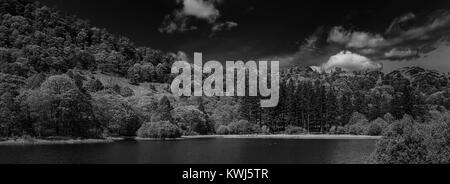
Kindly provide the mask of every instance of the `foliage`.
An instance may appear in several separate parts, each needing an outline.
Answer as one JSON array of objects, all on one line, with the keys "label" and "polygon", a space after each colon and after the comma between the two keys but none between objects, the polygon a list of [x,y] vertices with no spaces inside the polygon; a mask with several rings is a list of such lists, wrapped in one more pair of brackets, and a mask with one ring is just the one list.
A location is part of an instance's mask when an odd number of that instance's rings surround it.
[{"label": "foliage", "polygon": [[102,91],[93,95],[93,109],[96,119],[101,122],[107,134],[111,135],[122,136],[131,136],[135,135],[136,130],[141,126],[142,122],[142,118],[140,114],[126,101],[120,96],[115,94],[106,93]]},{"label": "foliage", "polygon": [[217,127],[221,125],[228,125],[230,122],[237,121],[239,114],[236,106],[229,104],[219,104],[217,108],[214,109],[212,113],[211,118],[216,123],[215,127]]},{"label": "foliage", "polygon": [[174,120],[181,129],[187,132],[195,132],[201,135],[205,135],[211,132],[212,130],[212,125],[209,124],[208,120],[208,116],[206,115],[195,107],[191,106],[186,106],[182,107],[178,107],[174,109],[174,113],[173,114]]},{"label": "foliage", "polygon": [[129,87],[124,87],[120,88],[120,95],[124,97],[129,97],[134,95],[134,91]]},{"label": "foliage", "polygon": [[395,121],[395,117],[391,116],[393,115],[389,113],[386,113],[383,117],[384,120],[389,124],[393,123]]},{"label": "foliage", "polygon": [[158,104],[158,106],[155,112],[152,116],[151,118],[151,122],[166,121],[173,122],[172,116],[172,112],[173,108],[171,105],[170,101],[167,96],[165,96],[161,98]]},{"label": "foliage", "polygon": [[418,125],[406,118],[401,120],[390,125],[385,136],[382,140],[378,141],[375,151],[371,158],[377,163],[396,164],[410,164],[427,163],[427,146],[424,141],[424,137],[423,133],[419,130]]},{"label": "foliage", "polygon": [[301,127],[290,126],[286,127],[285,133],[290,135],[303,134],[308,133],[306,132],[308,131]]},{"label": "foliage", "polygon": [[371,122],[367,129],[366,135],[377,136],[378,136],[382,135],[384,130],[387,129],[388,125],[388,124],[384,119],[380,118],[377,119]]},{"label": "foliage", "polygon": [[66,136],[89,137],[99,137],[101,133],[101,128],[93,113],[93,108],[91,102],[91,96],[80,91],[73,80],[67,76],[63,75],[50,76],[44,83],[43,81],[41,88],[23,93],[20,97],[21,111],[24,115],[22,120],[28,129],[26,129],[28,134],[40,136]]},{"label": "foliage", "polygon": [[270,134],[272,133],[269,127],[265,125],[261,127],[261,133],[263,134],[267,134],[265,135]]},{"label": "foliage", "polygon": [[74,81],[69,77],[65,75],[57,75],[49,77],[45,82],[42,83],[41,87],[41,91],[46,94],[50,96],[60,95],[65,93],[71,90],[77,89],[77,86],[76,86]]},{"label": "foliage", "polygon": [[249,122],[245,120],[239,120],[241,121],[236,121],[229,124],[228,127],[230,130],[230,134],[234,134],[238,135],[243,134],[249,134],[253,133],[253,125]]},{"label": "foliage", "polygon": [[366,124],[368,121],[366,117],[362,114],[358,112],[354,112],[351,117],[348,123],[348,125],[353,125],[358,123],[362,124]]},{"label": "foliage", "polygon": [[[175,58],[174,54],[166,54],[160,51],[148,48],[137,48],[128,38],[112,35],[105,30],[93,27],[86,21],[77,18],[73,16],[68,16],[46,6],[31,1],[13,0],[5,0],[1,2],[0,21],[0,56],[2,61],[0,64],[1,72],[24,77],[29,77],[36,73],[50,73],[52,74],[63,73],[74,68],[93,71],[98,70],[105,73],[110,73],[126,77],[133,66],[140,63],[144,66],[142,72],[138,73],[139,79],[143,81],[162,82],[167,82],[170,78],[170,66],[174,62]],[[153,69],[148,69],[147,65],[152,65],[157,66]]]},{"label": "foliage", "polygon": [[97,79],[89,79],[84,85],[84,87],[87,91],[95,93],[96,92],[100,91],[104,89],[104,87],[101,81]]},{"label": "foliage", "polygon": [[336,128],[336,134],[347,134],[348,132],[348,131],[345,127],[339,126]]},{"label": "foliage", "polygon": [[355,124],[347,125],[348,133],[352,135],[363,135],[367,132],[368,126],[368,124],[358,123]]},{"label": "foliage", "polygon": [[227,127],[229,126],[221,125],[217,128],[216,133],[216,134],[221,135],[226,135],[230,134],[230,129]]},{"label": "foliage", "polygon": [[450,148],[449,144],[450,138],[450,114],[447,112],[442,112],[442,116],[440,118],[431,120],[426,123],[419,123],[406,116],[401,120],[390,125],[382,140],[380,140],[377,144],[375,152],[371,155],[371,161],[376,163],[397,164],[446,164],[450,163]]},{"label": "foliage", "polygon": [[167,121],[158,121],[160,122],[145,123],[138,129],[137,134],[138,137],[147,138],[154,138],[158,139],[171,138],[176,138],[181,137],[181,132],[179,128],[175,125]]}]

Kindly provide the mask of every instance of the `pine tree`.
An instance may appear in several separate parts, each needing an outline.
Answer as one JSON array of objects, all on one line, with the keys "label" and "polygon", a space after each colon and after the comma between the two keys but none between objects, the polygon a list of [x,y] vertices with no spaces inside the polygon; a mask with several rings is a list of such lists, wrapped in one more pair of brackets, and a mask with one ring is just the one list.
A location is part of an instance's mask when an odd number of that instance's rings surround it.
[{"label": "pine tree", "polygon": [[328,130],[331,126],[336,126],[337,124],[338,108],[337,99],[334,89],[331,88],[327,93],[326,107],[327,111],[326,118],[326,124]]},{"label": "pine tree", "polygon": [[296,108],[296,104],[295,87],[294,82],[289,82],[287,85],[286,96],[287,100],[286,98],[286,123],[289,125],[295,125],[296,123],[296,113],[297,115]]},{"label": "pine tree", "polygon": [[339,113],[341,117],[340,119],[340,123],[342,127],[343,126],[347,124],[353,112],[353,107],[351,101],[351,95],[348,93],[344,93],[341,98],[340,103]]}]

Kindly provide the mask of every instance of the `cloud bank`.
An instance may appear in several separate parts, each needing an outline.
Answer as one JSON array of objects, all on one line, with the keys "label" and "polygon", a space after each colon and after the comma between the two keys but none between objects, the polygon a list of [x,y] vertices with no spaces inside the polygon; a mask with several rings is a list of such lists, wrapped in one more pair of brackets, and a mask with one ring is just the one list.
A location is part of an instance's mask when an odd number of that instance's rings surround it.
[{"label": "cloud bank", "polygon": [[443,41],[448,41],[450,37],[450,13],[440,11],[432,14],[425,18],[418,18],[415,14],[411,13],[406,14],[394,19],[384,33],[373,33],[358,31],[347,30],[340,26],[333,27],[329,33],[328,42],[332,44],[336,44],[353,51],[357,53],[365,54],[368,56],[377,60],[409,60],[418,57],[423,54],[426,54],[433,50],[435,50],[437,45]]},{"label": "cloud bank", "polygon": [[408,61],[414,59],[420,58],[442,46],[442,43],[448,43],[450,40],[450,13],[446,11],[437,11],[433,13],[425,16],[419,16],[412,13],[408,13],[395,18],[383,32],[379,33],[347,29],[342,26],[335,26],[327,30],[320,28],[305,40],[296,53],[268,58],[278,60],[285,66],[299,65],[310,66],[315,70],[324,72],[328,72],[338,67],[348,71],[365,70],[379,70],[383,67],[381,63],[384,61]]}]

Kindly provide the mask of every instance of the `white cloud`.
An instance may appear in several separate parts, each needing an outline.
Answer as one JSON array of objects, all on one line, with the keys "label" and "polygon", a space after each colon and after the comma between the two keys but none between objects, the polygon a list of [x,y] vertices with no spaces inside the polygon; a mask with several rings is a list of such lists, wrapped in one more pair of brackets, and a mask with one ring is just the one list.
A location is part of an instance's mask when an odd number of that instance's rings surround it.
[{"label": "white cloud", "polygon": [[193,19],[203,20],[212,26],[211,31],[215,32],[223,30],[228,30],[232,28],[237,26],[237,23],[229,21],[222,23],[217,21],[221,16],[220,12],[217,8],[217,6],[224,2],[221,0],[177,0],[177,4],[178,2],[183,8],[175,10],[172,14],[165,16],[162,26],[158,30],[162,33],[169,33],[167,34],[175,33],[179,33],[198,29],[198,27],[191,25]]},{"label": "white cloud", "polygon": [[179,51],[175,54],[174,54],[177,61],[183,61],[190,62],[190,60],[185,52],[181,51]]},{"label": "white cloud", "polygon": [[211,0],[213,1],[199,0],[183,0],[183,3],[184,7],[182,11],[183,15],[193,16],[200,19],[203,19],[207,20],[211,22],[215,22],[216,19],[220,16],[220,12],[216,9],[215,4],[216,2],[220,2],[222,1]]},{"label": "white cloud", "polygon": [[217,32],[225,30],[229,30],[233,28],[233,27],[237,27],[239,25],[235,22],[229,21],[228,22],[220,23],[215,24],[212,28],[211,30],[214,32]]},{"label": "white cloud", "polygon": [[399,60],[410,59],[429,52],[435,49],[435,45],[444,42],[450,41],[450,13],[445,11],[440,11],[426,17],[422,17],[420,18],[411,13],[406,14],[394,19],[384,34],[347,30],[341,26],[337,26],[331,29],[328,36],[328,42],[331,43],[342,46],[357,53],[363,54],[372,58],[378,59]]},{"label": "white cloud", "polygon": [[391,50],[390,51],[385,53],[385,57],[388,59],[398,59],[407,58],[416,57],[418,56],[418,52],[414,50],[408,49],[403,50],[395,48]]},{"label": "white cloud", "polygon": [[359,49],[368,48],[372,48],[380,46],[384,44],[385,40],[381,35],[377,34],[373,34],[365,32],[353,31],[355,32],[345,30],[343,27],[339,26],[333,28],[330,32],[328,40],[330,42],[338,43],[339,44],[344,45],[348,48],[354,48]]},{"label": "white cloud", "polygon": [[[329,72],[334,70],[338,67],[341,68],[346,71],[357,71],[374,70],[378,70],[382,69],[382,64],[371,61],[369,58],[353,53],[349,51],[343,51],[333,56],[327,62],[320,66],[321,71],[325,72]],[[315,67],[313,67],[317,70],[319,68]]]}]

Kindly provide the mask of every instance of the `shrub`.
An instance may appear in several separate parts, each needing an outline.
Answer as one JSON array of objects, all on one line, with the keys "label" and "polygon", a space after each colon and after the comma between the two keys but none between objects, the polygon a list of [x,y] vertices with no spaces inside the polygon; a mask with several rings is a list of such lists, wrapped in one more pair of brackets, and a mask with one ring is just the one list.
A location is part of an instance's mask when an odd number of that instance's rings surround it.
[{"label": "shrub", "polygon": [[362,114],[358,112],[354,112],[351,117],[348,123],[348,125],[353,125],[358,123],[362,123],[363,124],[368,122],[367,118]]},{"label": "shrub", "polygon": [[120,89],[120,95],[124,97],[129,97],[134,95],[134,91],[129,87],[124,87]]},{"label": "shrub", "polygon": [[226,135],[230,134],[230,130],[227,126],[223,125],[220,125],[216,131],[217,134],[222,135]]},{"label": "shrub", "polygon": [[303,134],[307,132],[304,128],[300,127],[292,126],[288,126],[287,128],[286,126],[285,133],[290,135]]},{"label": "shrub", "polygon": [[329,131],[330,134],[337,134],[337,127],[336,126],[332,126]]},{"label": "shrub", "polygon": [[46,74],[42,73],[37,73],[39,74],[36,74],[30,77],[26,80],[26,86],[31,89],[35,89],[40,88],[41,84],[45,81],[47,77]]},{"label": "shrub", "polygon": [[235,105],[231,105],[227,104],[221,105],[221,104],[216,108],[215,108],[211,116],[211,118],[215,123],[216,121],[216,127],[218,127],[220,125],[227,125],[231,122],[238,121],[237,117],[239,117],[239,114]]},{"label": "shrub", "polygon": [[254,124],[252,128],[252,133],[255,134],[261,134],[262,132],[262,127],[256,124]]},{"label": "shrub", "polygon": [[261,133],[264,134],[271,134],[271,131],[269,127],[265,125],[261,127]]},{"label": "shrub", "polygon": [[176,122],[181,129],[187,132],[196,132],[202,135],[205,135],[212,131],[212,125],[210,125],[208,120],[208,116],[199,110],[194,106],[183,106],[185,107],[181,107],[175,108],[173,112],[174,122]]},{"label": "shrub", "polygon": [[111,90],[115,92],[116,94],[120,94],[121,87],[117,84],[113,84],[115,85],[107,86],[106,88]]},{"label": "shrub", "polygon": [[84,87],[87,91],[92,92],[96,92],[100,91],[104,89],[104,87],[100,80],[96,79],[91,79],[87,81],[84,85]]},{"label": "shrub", "polygon": [[105,93],[102,92],[94,94],[92,103],[95,116],[98,121],[102,123],[105,128],[106,126],[107,133],[116,136],[133,136],[141,125],[142,121],[141,115],[126,101],[121,96],[114,94],[110,94],[105,91]]},{"label": "shrub", "polygon": [[382,135],[385,130],[387,129],[388,125],[388,123],[384,120],[380,118],[377,119],[371,122],[367,129],[366,135],[377,136]]},{"label": "shrub", "polygon": [[154,138],[158,139],[171,138],[177,138],[181,137],[181,132],[179,128],[175,125],[167,121],[161,121],[159,122],[145,123],[139,128],[137,132],[137,136],[143,138]]},{"label": "shrub", "polygon": [[365,134],[368,127],[368,125],[361,123],[355,123],[357,124],[352,124],[348,126],[348,133],[352,135],[363,135]]},{"label": "shrub", "polygon": [[424,135],[420,132],[416,123],[405,118],[400,121],[394,123],[390,125],[385,136],[379,141],[377,143],[375,152],[371,156],[372,161],[376,163],[391,164],[411,164],[426,163],[427,151],[427,147],[424,141]]},{"label": "shrub", "polygon": [[135,96],[129,99],[128,100],[131,105],[141,114],[142,114],[145,122],[151,122],[151,118],[152,114],[154,114],[158,105],[158,101],[156,97],[152,96],[146,96],[148,95],[144,96]]},{"label": "shrub", "polygon": [[393,123],[395,120],[395,118],[392,114],[388,113],[384,115],[383,119],[389,124]]},{"label": "shrub", "polygon": [[338,126],[336,129],[336,134],[347,134],[348,133],[348,129],[342,126]]},{"label": "shrub", "polygon": [[239,121],[233,122],[228,125],[231,134],[251,134],[253,131],[253,127],[251,123],[245,120],[241,120]]},{"label": "shrub", "polygon": [[371,123],[368,127],[366,131],[367,131],[366,134],[367,135],[373,136],[377,136],[381,135],[383,130],[381,126],[379,124]]}]

